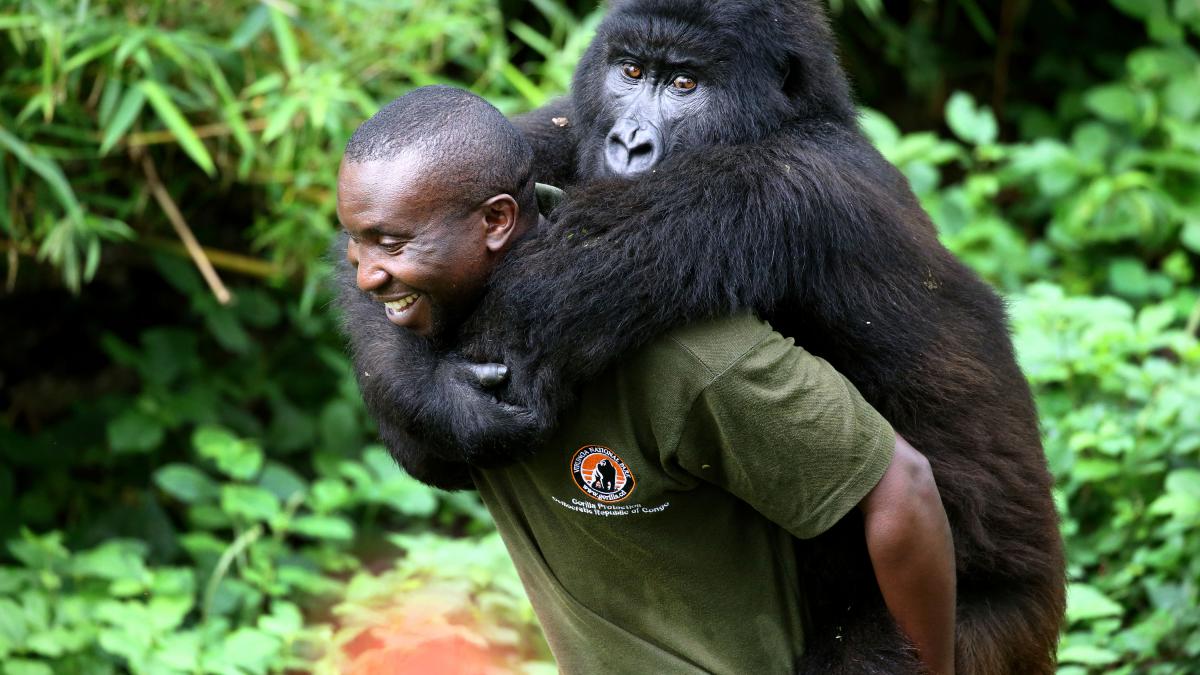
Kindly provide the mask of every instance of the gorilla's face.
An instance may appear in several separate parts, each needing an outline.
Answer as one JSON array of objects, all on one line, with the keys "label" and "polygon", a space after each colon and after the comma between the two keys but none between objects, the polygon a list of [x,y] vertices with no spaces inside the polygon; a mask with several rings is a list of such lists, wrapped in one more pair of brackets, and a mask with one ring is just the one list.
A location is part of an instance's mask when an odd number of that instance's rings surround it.
[{"label": "gorilla's face", "polygon": [[627,177],[645,172],[659,162],[667,147],[667,142],[677,124],[689,115],[699,114],[706,105],[709,92],[698,75],[684,67],[671,64],[646,63],[633,56],[621,57],[607,69],[604,83],[605,95],[616,118],[601,148],[604,166],[611,175]]},{"label": "gorilla's face", "polygon": [[771,3],[704,2],[699,0],[643,0],[636,3],[618,3],[598,29],[598,34],[581,61],[573,85],[573,99],[580,117],[579,174],[583,177],[637,177],[685,154],[716,145],[751,143],[773,133],[798,112],[792,86],[803,69],[783,46],[783,11]]}]

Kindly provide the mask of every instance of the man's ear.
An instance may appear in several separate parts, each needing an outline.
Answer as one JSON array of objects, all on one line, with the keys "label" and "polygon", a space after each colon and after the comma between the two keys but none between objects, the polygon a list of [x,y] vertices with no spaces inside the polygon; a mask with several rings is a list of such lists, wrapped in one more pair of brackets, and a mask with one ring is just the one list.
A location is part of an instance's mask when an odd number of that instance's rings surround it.
[{"label": "man's ear", "polygon": [[490,252],[497,252],[502,251],[514,237],[520,215],[520,209],[515,199],[510,194],[501,194],[487,200],[481,207],[485,229],[485,242]]}]

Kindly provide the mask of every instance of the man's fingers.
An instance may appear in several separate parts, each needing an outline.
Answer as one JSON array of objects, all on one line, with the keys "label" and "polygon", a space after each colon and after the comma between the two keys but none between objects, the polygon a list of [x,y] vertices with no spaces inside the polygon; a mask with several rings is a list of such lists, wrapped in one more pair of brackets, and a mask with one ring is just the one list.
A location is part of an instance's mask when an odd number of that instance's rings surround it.
[{"label": "man's fingers", "polygon": [[486,388],[494,387],[504,383],[508,377],[508,369],[504,364],[490,363],[484,364],[470,364],[468,367],[476,378],[480,386]]}]

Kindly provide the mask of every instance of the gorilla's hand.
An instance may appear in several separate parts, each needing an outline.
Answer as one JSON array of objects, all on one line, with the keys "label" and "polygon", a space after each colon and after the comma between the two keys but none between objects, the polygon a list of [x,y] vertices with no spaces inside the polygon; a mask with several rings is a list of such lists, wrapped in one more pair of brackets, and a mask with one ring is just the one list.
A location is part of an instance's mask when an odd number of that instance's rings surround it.
[{"label": "gorilla's hand", "polygon": [[497,363],[484,363],[480,364],[471,364],[468,366],[477,379],[479,385],[484,388],[493,388],[503,384],[508,379],[508,370],[507,366]]},{"label": "gorilla's hand", "polygon": [[[507,367],[498,363],[478,363],[435,350],[428,340],[389,322],[379,304],[357,288],[354,268],[340,255],[336,260],[338,293],[337,302],[342,312],[343,330],[348,337],[355,374],[368,411],[379,427],[382,441],[397,461],[417,479],[439,487],[459,486],[468,481],[467,462],[481,466],[497,465],[527,454],[541,428],[527,410],[500,401],[486,388],[499,386],[507,376]],[[345,250],[344,236],[334,248],[335,253]]]}]

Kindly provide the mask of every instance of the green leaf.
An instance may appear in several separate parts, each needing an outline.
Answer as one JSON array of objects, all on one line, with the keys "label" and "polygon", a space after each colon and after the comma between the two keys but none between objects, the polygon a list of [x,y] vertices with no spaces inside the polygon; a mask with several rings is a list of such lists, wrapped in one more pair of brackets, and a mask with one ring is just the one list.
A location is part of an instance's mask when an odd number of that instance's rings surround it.
[{"label": "green leaf", "polygon": [[305,101],[298,97],[291,97],[283,100],[269,118],[263,133],[263,141],[268,143],[276,139],[289,129],[295,116]]},{"label": "green leaf", "polygon": [[1188,220],[1183,226],[1180,237],[1180,242],[1187,248],[1196,253],[1200,253],[1200,218]]},{"label": "green leaf", "polygon": [[269,491],[282,501],[287,501],[299,493],[303,493],[307,488],[307,484],[301,476],[285,465],[275,462],[271,462],[266,465],[258,482],[259,486]]},{"label": "green leaf", "polygon": [[77,221],[82,221],[83,215],[83,210],[63,172],[55,162],[47,158],[37,156],[32,149],[0,126],[0,145],[7,149],[25,165],[40,176],[49,184],[53,192],[67,211],[71,218]]},{"label": "green leaf", "polygon": [[948,101],[946,107],[946,122],[951,129],[959,138],[976,145],[982,145],[994,143],[998,135],[998,124],[991,110],[985,107],[976,105],[972,97],[964,92],[955,92]]},{"label": "green leaf", "polygon": [[100,149],[100,154],[106,154],[120,139],[128,130],[140,115],[145,103],[145,95],[141,87],[130,87],[123,95],[110,124],[105,130]]},{"label": "green leaf", "polygon": [[1079,645],[1065,646],[1059,650],[1058,659],[1061,663],[1076,663],[1097,666],[1112,664],[1120,658],[1116,652],[1092,645]]},{"label": "green leaf", "polygon": [[1123,612],[1121,606],[1109,598],[1099,590],[1093,586],[1081,583],[1071,583],[1068,590],[1068,605],[1066,614],[1068,622],[1073,622],[1111,616],[1120,616]]},{"label": "green leaf", "polygon": [[162,442],[166,432],[159,421],[135,408],[127,411],[108,423],[107,434],[110,447],[116,452],[149,452],[157,448]]},{"label": "green leaf", "polygon": [[102,55],[116,48],[123,38],[122,34],[117,34],[111,36],[107,39],[97,43],[78,52],[64,62],[61,68],[63,73],[69,73],[74,70],[83,66]]},{"label": "green leaf", "polygon": [[322,515],[306,515],[298,517],[291,521],[289,529],[299,534],[320,539],[328,539],[342,541],[347,541],[352,539],[354,535],[354,527],[342,517]]},{"label": "green leaf", "polygon": [[242,628],[230,635],[225,641],[222,649],[223,659],[231,663],[254,672],[265,672],[269,663],[280,650],[282,643],[278,638],[259,630],[247,628]]},{"label": "green leaf", "polygon": [[28,629],[24,617],[24,612],[20,606],[10,599],[0,597],[0,638],[12,644],[18,645],[23,643],[28,633]]},{"label": "green leaf", "polygon": [[1177,469],[1168,474],[1165,483],[1167,493],[1183,495],[1191,497],[1196,499],[1200,499],[1200,470],[1194,469]]},{"label": "green leaf", "polygon": [[290,18],[277,8],[273,7],[270,10],[272,27],[284,66],[285,70],[291,78],[298,75],[300,70],[300,58],[298,45],[290,22]]},{"label": "green leaf", "polygon": [[228,514],[240,516],[252,521],[267,521],[279,514],[281,510],[279,500],[271,492],[255,486],[237,485],[224,485],[221,490],[221,507]]},{"label": "green leaf", "polygon": [[218,494],[218,486],[204,472],[190,465],[177,463],[168,465],[155,472],[154,477],[155,483],[167,493],[185,503],[190,504],[215,498]]},{"label": "green leaf", "polygon": [[168,94],[158,83],[150,80],[144,80],[138,85],[161,120],[171,132],[187,154],[210,176],[215,175],[215,167],[212,159],[202,142]]},{"label": "green leaf", "polygon": [[237,438],[223,428],[207,426],[198,429],[193,435],[193,445],[201,455],[214,461],[222,472],[235,479],[248,480],[257,475],[263,464],[263,453],[257,445]]},{"label": "green leaf", "polygon": [[1139,120],[1139,108],[1137,98],[1127,85],[1114,84],[1095,88],[1088,92],[1085,98],[1085,103],[1090,110],[1103,119],[1114,122],[1127,123],[1131,124]]},{"label": "green leaf", "polygon": [[42,662],[24,659],[14,659],[4,662],[4,675],[55,675],[54,670],[48,665]]}]

